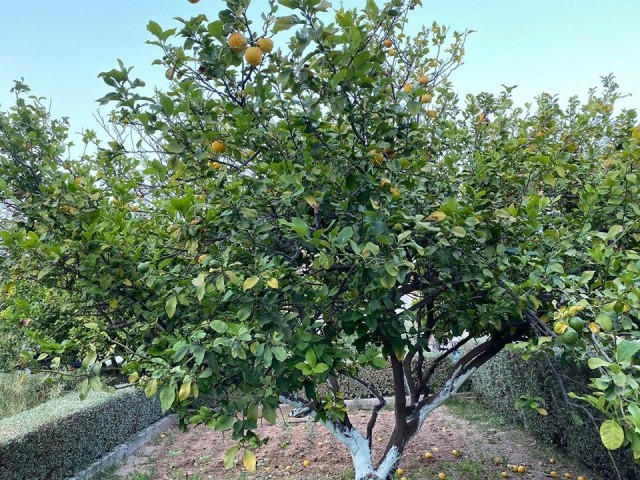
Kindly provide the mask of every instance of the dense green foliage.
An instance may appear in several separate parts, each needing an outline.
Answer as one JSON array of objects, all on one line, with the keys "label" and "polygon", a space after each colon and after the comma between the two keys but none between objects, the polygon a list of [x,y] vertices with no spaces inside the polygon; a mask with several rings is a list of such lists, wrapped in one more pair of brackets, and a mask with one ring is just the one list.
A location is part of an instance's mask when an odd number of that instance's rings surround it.
[{"label": "dense green foliage", "polygon": [[[70,321],[42,323],[32,331],[41,338],[42,359],[77,351],[84,359],[80,392],[101,388],[102,360],[117,353],[127,357],[125,372],[151,396],[158,393],[163,407],[179,411],[184,424],[201,422],[231,433],[247,448],[261,445],[254,432],[260,415],[273,423],[280,400],[305,408],[353,451],[357,478],[386,478],[430,411],[446,400],[483,364],[512,341],[523,355],[557,346],[585,356],[600,375],[586,399],[607,415],[602,436],[609,448],[630,447],[640,457],[640,414],[637,379],[639,286],[638,219],[639,130],[635,111],[612,112],[618,93],[612,78],[604,78],[602,92],[592,91],[585,105],[573,98],[563,110],[557,98],[544,94],[525,107],[514,106],[508,87],[499,95],[484,94],[458,99],[447,77],[461,62],[467,33],[452,33],[435,23],[408,37],[403,30],[418,1],[392,0],[381,7],[369,0],[362,11],[335,10],[324,0],[286,0],[271,4],[256,27],[247,18],[248,0],[228,0],[216,20],[200,14],[167,31],[153,21],[148,26],[170,83],[150,97],[124,65],[100,75],[112,90],[100,101],[114,105],[110,127],[113,140],[95,155],[74,159],[64,157],[65,127],[49,120],[40,104],[24,100],[25,86],[16,84],[17,106],[0,116],[0,199],[14,216],[0,232],[5,290],[21,280],[37,283],[62,298]],[[368,448],[379,405],[365,434],[353,429],[345,410],[338,375],[357,377],[361,367],[388,365],[393,373],[396,421],[384,458],[374,467]],[[463,334],[486,340],[460,357],[443,388],[434,389],[424,359],[431,337],[454,346],[434,361],[435,366],[464,345],[452,339]],[[201,391],[222,399],[217,409],[190,408]],[[276,50],[259,54],[258,39],[274,35]],[[242,460],[249,471],[255,467],[255,456],[246,448]],[[329,383],[329,394],[319,394],[317,386]],[[224,458],[232,466],[237,448]],[[38,357],[32,349],[22,360]],[[372,395],[382,396],[365,382]]]}]

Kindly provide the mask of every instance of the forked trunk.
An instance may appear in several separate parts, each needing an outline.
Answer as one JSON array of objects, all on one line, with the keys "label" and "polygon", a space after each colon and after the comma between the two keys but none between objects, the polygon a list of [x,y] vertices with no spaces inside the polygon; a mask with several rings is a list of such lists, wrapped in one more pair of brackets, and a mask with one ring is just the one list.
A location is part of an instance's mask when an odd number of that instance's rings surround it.
[{"label": "forked trunk", "polygon": [[400,459],[402,452],[396,447],[391,447],[385,454],[377,468],[374,467],[371,449],[367,440],[364,435],[354,427],[338,424],[331,422],[326,422],[325,426],[336,438],[348,448],[351,455],[355,472],[354,480],[387,480],[391,478],[394,470]]}]

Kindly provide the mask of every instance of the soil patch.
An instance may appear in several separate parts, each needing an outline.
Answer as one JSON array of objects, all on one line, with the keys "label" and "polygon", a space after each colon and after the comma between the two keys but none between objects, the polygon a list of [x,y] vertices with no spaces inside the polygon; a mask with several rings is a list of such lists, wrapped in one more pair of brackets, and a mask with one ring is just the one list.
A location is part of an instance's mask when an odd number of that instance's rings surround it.
[{"label": "soil patch", "polygon": [[[258,461],[256,473],[246,475],[239,460],[235,469],[225,470],[222,464],[223,453],[235,443],[228,436],[203,426],[196,426],[183,435],[174,427],[140,450],[116,471],[117,476],[126,477],[135,472],[148,474],[151,478],[165,480],[246,479],[320,479],[347,480],[353,478],[350,455],[343,445],[336,442],[323,426],[302,419],[290,418],[284,408],[277,425],[262,425],[257,432],[261,437],[269,437],[269,443],[255,453]],[[464,411],[467,402],[456,401],[455,407],[441,406],[429,416],[422,430],[408,445],[400,465],[406,480],[434,479],[439,472],[445,472],[449,480],[469,480],[498,479],[509,464],[527,467],[526,474],[508,472],[508,478],[537,479],[549,478],[550,471],[556,470],[560,479],[568,471],[575,480],[580,474],[591,480],[605,480],[539,442],[516,426],[497,422],[494,415],[487,411],[487,419],[478,414],[479,406],[472,401],[468,404],[473,413],[468,417]],[[380,414],[374,433],[373,449],[376,455],[381,455],[393,425],[393,412],[384,409]],[[356,409],[349,411],[352,422],[364,431],[371,412]],[[555,465],[548,463],[551,457],[558,458]],[[431,452],[432,459],[425,460],[425,452]],[[461,456],[451,455],[453,450],[460,450]],[[495,459],[499,459],[501,464],[496,466]],[[305,459],[310,463],[304,467]]]}]

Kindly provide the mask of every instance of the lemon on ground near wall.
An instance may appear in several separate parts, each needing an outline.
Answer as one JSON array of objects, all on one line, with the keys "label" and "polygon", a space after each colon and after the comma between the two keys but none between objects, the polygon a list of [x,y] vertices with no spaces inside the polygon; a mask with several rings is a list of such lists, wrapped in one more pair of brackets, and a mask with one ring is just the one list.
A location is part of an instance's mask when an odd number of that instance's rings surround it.
[{"label": "lemon on ground near wall", "polygon": [[273,50],[274,46],[274,42],[270,38],[266,38],[264,37],[259,39],[258,38],[257,44],[260,49],[265,53],[269,53]]},{"label": "lemon on ground near wall", "polygon": [[244,51],[247,47],[247,41],[243,34],[239,32],[234,32],[228,37],[227,44],[231,50],[237,53]]},{"label": "lemon on ground near wall", "polygon": [[401,468],[399,468],[396,470],[396,474],[400,476],[402,476],[404,472],[405,471]]},{"label": "lemon on ground near wall", "polygon": [[245,60],[251,65],[255,67],[259,66],[262,62],[262,51],[260,47],[248,47],[245,52]]},{"label": "lemon on ground near wall", "polygon": [[424,455],[425,459],[429,460],[432,459],[432,454],[430,452],[426,452]]}]

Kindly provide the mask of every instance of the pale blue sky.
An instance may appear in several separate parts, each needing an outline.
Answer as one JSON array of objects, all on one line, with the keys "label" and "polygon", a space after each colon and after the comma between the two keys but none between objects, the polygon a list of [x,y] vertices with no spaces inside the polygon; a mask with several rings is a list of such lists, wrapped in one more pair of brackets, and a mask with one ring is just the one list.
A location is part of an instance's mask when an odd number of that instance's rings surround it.
[{"label": "pale blue sky", "polygon": [[[478,30],[468,40],[465,64],[453,76],[454,87],[461,93],[486,91],[499,92],[501,84],[520,85],[515,93],[516,99],[523,102],[542,92],[558,93],[564,100],[573,94],[584,95],[590,86],[598,85],[600,76],[613,72],[623,90],[634,95],[621,103],[627,107],[640,109],[640,0],[424,0],[424,7],[414,12],[412,26],[437,22],[457,28]],[[23,76],[35,94],[51,99],[53,115],[70,117],[73,132],[83,127],[96,128],[92,115],[98,108],[95,100],[109,91],[97,74],[115,66],[117,57],[134,68],[134,73],[151,85],[164,82],[162,67],[150,66],[160,50],[144,43],[150,37],[145,26],[151,18],[166,28],[176,25],[172,17],[206,13],[213,19],[224,4],[219,0],[202,0],[196,6],[182,0],[0,0],[0,108],[5,109],[13,102],[9,92],[14,80]],[[365,0],[347,0],[346,6],[363,5]],[[253,7],[256,11],[264,0],[253,0]]]}]

